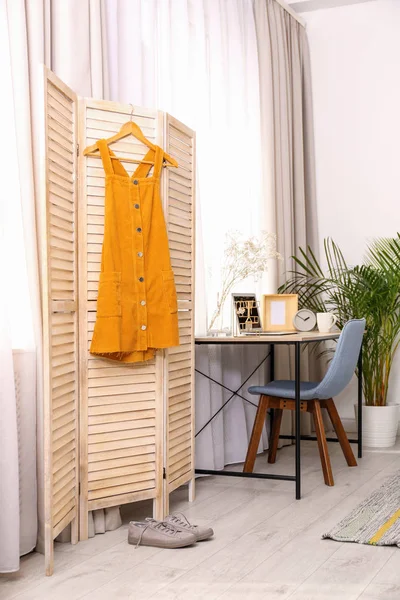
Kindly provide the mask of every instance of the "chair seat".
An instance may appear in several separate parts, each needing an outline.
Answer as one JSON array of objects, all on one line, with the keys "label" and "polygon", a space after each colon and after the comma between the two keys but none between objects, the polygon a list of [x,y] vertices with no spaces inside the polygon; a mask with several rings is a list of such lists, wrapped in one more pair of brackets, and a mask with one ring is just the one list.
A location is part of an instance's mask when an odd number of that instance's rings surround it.
[{"label": "chair seat", "polygon": [[[248,389],[249,393],[256,395],[262,395],[282,398],[291,399],[295,399],[295,382],[292,380],[275,380],[263,386],[253,386]],[[317,398],[316,391],[319,383],[313,382],[300,382],[300,400],[311,400]]]}]

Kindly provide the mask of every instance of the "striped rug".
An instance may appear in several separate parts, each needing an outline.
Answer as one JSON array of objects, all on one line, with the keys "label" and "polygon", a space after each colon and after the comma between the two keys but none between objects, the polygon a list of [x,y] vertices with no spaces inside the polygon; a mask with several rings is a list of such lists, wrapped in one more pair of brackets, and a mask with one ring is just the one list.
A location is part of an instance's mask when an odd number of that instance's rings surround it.
[{"label": "striped rug", "polygon": [[387,545],[396,545],[400,547],[400,471],[387,479],[384,484],[370,495],[367,499],[362,502],[346,517],[328,533],[321,537],[343,542],[355,542],[365,544],[382,546]]}]

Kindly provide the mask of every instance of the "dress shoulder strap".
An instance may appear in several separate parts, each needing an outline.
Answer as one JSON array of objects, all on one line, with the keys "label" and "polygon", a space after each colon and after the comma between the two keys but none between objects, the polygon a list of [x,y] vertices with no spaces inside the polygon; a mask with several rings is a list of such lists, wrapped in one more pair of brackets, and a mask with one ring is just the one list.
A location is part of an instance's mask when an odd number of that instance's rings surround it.
[{"label": "dress shoulder strap", "polygon": [[97,141],[97,146],[100,152],[104,170],[106,174],[113,174],[114,172],[112,161],[110,155],[109,149],[105,139],[101,139]]},{"label": "dress shoulder strap", "polygon": [[[156,146],[155,149],[149,149],[145,156],[144,155],[143,160],[136,170],[132,177],[136,177],[145,178],[149,175],[150,170],[153,168],[153,177],[159,178],[161,172],[163,160],[163,152],[160,147]],[[154,161],[154,166],[147,164],[147,161]]]},{"label": "dress shoulder strap", "polygon": [[156,146],[155,155],[154,176],[158,178],[160,177],[164,159],[164,153],[162,149],[158,146]]},{"label": "dress shoulder strap", "polygon": [[145,156],[143,157],[142,161],[137,168],[132,177],[146,178],[152,168],[152,164],[147,164],[147,162],[153,162],[155,153],[153,149],[149,149]]}]

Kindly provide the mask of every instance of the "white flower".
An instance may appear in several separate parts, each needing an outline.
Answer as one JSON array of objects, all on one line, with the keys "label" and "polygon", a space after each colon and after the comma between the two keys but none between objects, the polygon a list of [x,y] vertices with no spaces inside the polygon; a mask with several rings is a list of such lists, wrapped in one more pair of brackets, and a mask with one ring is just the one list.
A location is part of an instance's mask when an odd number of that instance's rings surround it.
[{"label": "white flower", "polygon": [[261,277],[262,273],[268,271],[268,259],[282,259],[282,257],[276,250],[276,235],[263,231],[260,238],[253,236],[247,239],[243,239],[242,234],[238,231],[231,231],[226,234],[226,241],[221,275],[222,283],[221,291],[217,297],[217,306],[211,319],[209,329],[211,329],[221,312],[227,297],[234,285],[252,275],[257,280]]}]

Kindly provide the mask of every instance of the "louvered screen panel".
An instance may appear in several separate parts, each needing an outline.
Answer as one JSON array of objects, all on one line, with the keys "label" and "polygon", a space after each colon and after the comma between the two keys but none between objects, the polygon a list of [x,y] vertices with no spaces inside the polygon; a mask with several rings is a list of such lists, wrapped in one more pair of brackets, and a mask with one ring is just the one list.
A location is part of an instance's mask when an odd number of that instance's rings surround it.
[{"label": "louvered screen panel", "polygon": [[[180,339],[180,347],[169,349],[166,353],[166,454],[165,458],[167,494],[183,484],[193,480],[194,476],[194,336],[193,332],[194,306],[194,229],[195,217],[194,206],[195,184],[195,135],[193,131],[169,115],[165,115],[164,132],[164,146],[167,152],[177,160],[179,165],[178,169],[168,169],[164,176],[164,202],[165,206],[172,266],[174,273],[178,297],[178,312]],[[165,498],[166,510],[168,510],[168,498]]]},{"label": "louvered screen panel", "polygon": [[[92,509],[118,505],[142,499],[154,498],[162,503],[162,464],[160,455],[162,442],[162,399],[161,386],[162,356],[152,361],[128,365],[91,356],[89,352],[96,316],[96,304],[104,228],[104,205],[105,183],[102,161],[98,158],[81,156],[80,219],[82,226],[82,236],[80,240],[80,280],[81,416],[81,539],[87,538],[87,512]],[[81,105],[81,132],[80,144],[83,149],[99,139],[113,136],[130,117],[131,106],[102,101],[85,100]],[[145,136],[155,143],[161,144],[162,122],[155,111],[135,109],[132,118],[141,128]],[[112,145],[112,150],[120,157],[142,159],[148,149],[131,136]],[[121,161],[128,173],[132,173],[138,164]]]},{"label": "louvered screen panel", "polygon": [[76,184],[76,124],[77,102],[76,95],[49,71],[45,69],[44,81],[45,111],[43,156],[45,156],[43,179],[44,200],[41,225],[43,243],[41,252],[43,300],[44,398],[45,464],[45,550],[47,575],[53,572],[53,540],[68,524],[72,522],[72,542],[76,543],[78,535],[78,385],[77,262],[77,243],[76,220],[77,203]]}]

